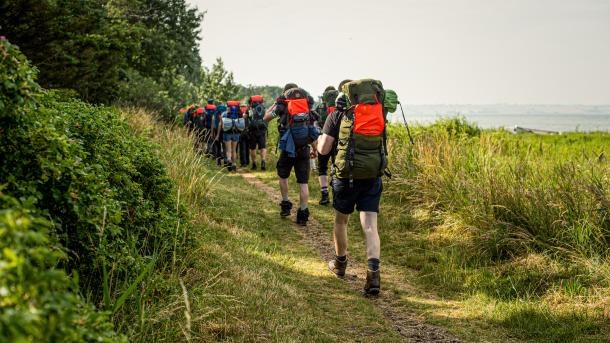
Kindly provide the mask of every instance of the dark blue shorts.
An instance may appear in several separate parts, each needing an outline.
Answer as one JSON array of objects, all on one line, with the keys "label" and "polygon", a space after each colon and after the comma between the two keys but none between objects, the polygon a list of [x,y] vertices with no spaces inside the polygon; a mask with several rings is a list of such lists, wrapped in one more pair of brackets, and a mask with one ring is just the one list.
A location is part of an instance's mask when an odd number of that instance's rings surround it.
[{"label": "dark blue shorts", "polygon": [[225,142],[232,141],[239,142],[240,138],[240,133],[236,133],[224,132],[223,135],[223,141]]},{"label": "dark blue shorts", "polygon": [[339,179],[335,178],[332,182],[333,198],[333,208],[339,212],[345,214],[350,214],[354,212],[354,207],[361,212],[379,212],[379,207],[381,196],[383,190],[382,179],[379,177],[374,179],[353,180],[353,188],[350,188],[349,179]]}]

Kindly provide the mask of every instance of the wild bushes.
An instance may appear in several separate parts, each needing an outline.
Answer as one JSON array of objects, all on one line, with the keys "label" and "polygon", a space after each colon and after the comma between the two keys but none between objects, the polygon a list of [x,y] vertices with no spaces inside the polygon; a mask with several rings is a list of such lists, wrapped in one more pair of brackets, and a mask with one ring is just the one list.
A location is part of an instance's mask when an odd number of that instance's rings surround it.
[{"label": "wild bushes", "polygon": [[[48,288],[40,287],[40,293],[31,299],[41,305],[57,291],[69,294],[75,290],[64,273],[52,267],[61,267],[74,278],[78,276],[81,293],[90,301],[116,313],[140,284],[143,276],[154,266],[158,271],[171,262],[171,256],[188,246],[188,237],[180,236],[182,244],[174,244],[178,219],[184,214],[176,203],[174,187],[151,144],[131,130],[117,112],[104,107],[91,106],[75,99],[65,99],[56,91],[40,91],[34,81],[35,73],[15,47],[2,39],[0,46],[2,84],[0,99],[3,108],[0,141],[0,190],[4,196],[19,200],[4,203],[3,236],[31,234],[37,246],[30,246],[28,241],[13,239],[0,255],[3,260],[14,261],[13,254],[26,254],[27,249],[62,251],[61,258],[49,259],[44,263],[36,262],[19,273],[49,273],[55,276],[45,281],[59,286]],[[39,314],[46,318],[32,322],[35,327],[25,330],[24,334],[51,330],[53,325],[63,325],[75,318],[73,314],[53,311]],[[19,310],[19,303],[9,302],[17,293],[0,294],[0,303],[4,304],[0,317]],[[22,283],[37,279],[33,274],[13,279],[12,289],[25,289]],[[46,218],[47,226],[19,224],[26,215],[36,219],[31,221],[40,224],[39,218]],[[17,321],[8,320],[2,334],[20,330]],[[74,292],[65,306],[86,307]],[[87,318],[103,322],[104,316],[91,315]],[[74,308],[71,313],[79,314],[81,310]],[[68,328],[58,327],[59,333]]]},{"label": "wild bushes", "polygon": [[108,313],[98,312],[77,295],[78,289],[78,274],[74,274],[73,278],[68,278],[63,270],[55,268],[56,264],[68,257],[56,242],[52,242],[47,232],[53,227],[52,223],[40,216],[33,215],[29,210],[24,209],[16,199],[2,195],[0,202],[3,208],[0,212],[0,303],[0,341],[5,342],[33,341],[40,342],[75,342],[80,341],[111,342],[118,339],[108,319]]}]

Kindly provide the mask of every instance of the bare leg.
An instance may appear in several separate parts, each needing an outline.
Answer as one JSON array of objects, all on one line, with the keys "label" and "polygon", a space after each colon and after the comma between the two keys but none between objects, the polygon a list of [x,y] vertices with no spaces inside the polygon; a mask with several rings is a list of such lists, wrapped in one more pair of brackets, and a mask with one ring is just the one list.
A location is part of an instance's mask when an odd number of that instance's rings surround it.
[{"label": "bare leg", "polygon": [[366,243],[367,255],[367,259],[375,258],[378,259],[380,258],[380,241],[377,228],[377,212],[360,212],[360,219],[363,230],[365,235]]},{"label": "bare leg", "polygon": [[260,149],[261,161],[261,162],[266,160],[267,149]]},{"label": "bare leg", "polygon": [[334,240],[335,246],[336,256],[344,256],[347,254],[347,250],[348,240],[347,231],[349,216],[348,214],[343,214],[335,210]]},{"label": "bare leg", "polygon": [[319,180],[320,188],[327,187],[328,187],[328,176],[326,175],[321,175],[320,177],[319,175]]},{"label": "bare leg", "polygon": [[239,142],[235,141],[231,141],[231,149],[232,155],[231,162],[235,165],[237,162],[237,147]]},{"label": "bare leg", "polygon": [[233,150],[232,151],[231,146],[232,142],[230,141],[226,141],[225,144],[225,153],[227,161],[227,162],[231,163],[232,162],[233,156],[231,155]]},{"label": "bare leg", "polygon": [[250,152],[251,161],[254,165],[256,162],[256,149],[251,149]]},{"label": "bare leg", "polygon": [[279,181],[280,190],[282,197],[283,200],[288,200],[288,179],[286,179],[280,178]]},{"label": "bare leg", "polygon": [[300,190],[300,208],[303,209],[307,208],[308,206],[309,191],[307,182],[304,184],[299,184]]}]

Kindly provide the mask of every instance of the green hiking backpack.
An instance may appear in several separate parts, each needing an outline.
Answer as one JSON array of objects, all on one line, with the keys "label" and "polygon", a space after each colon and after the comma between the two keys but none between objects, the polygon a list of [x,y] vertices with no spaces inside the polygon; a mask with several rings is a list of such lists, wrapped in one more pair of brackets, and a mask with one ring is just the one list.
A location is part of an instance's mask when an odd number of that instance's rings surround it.
[{"label": "green hiking backpack", "polygon": [[394,113],[396,110],[399,103],[398,97],[397,93],[393,90],[387,89],[385,92],[384,108],[390,113]]},{"label": "green hiking backpack", "polygon": [[372,79],[363,79],[349,82],[344,85],[343,86],[341,91],[347,95],[348,100],[350,105],[363,104],[383,104],[385,99],[385,94],[382,83],[380,81]]},{"label": "green hiking backpack", "polygon": [[347,96],[351,104],[346,111],[340,114],[340,127],[336,147],[332,156],[334,175],[340,178],[349,179],[351,187],[354,179],[371,179],[381,176],[386,172],[387,164],[386,134],[385,125],[385,112],[383,108],[383,102],[385,95],[382,83],[376,80],[365,79],[353,81],[344,85],[343,91]]},{"label": "green hiking backpack", "polygon": [[317,108],[317,110],[319,117],[318,124],[319,122],[320,127],[323,127],[325,123],[327,118],[335,109],[335,101],[339,94],[337,90],[332,89],[324,92],[320,100],[322,100]]}]

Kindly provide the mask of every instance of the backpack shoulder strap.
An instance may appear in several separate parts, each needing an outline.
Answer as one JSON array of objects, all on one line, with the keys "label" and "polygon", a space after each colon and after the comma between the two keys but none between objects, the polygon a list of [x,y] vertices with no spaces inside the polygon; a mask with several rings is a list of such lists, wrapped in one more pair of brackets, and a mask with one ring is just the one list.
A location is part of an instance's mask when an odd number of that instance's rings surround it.
[{"label": "backpack shoulder strap", "polygon": [[[336,173],[336,163],[337,148],[339,139],[339,135],[337,137],[333,143],[333,146],[331,150],[331,177],[334,178]],[[337,115],[338,115],[337,122],[339,126],[339,132],[340,130],[340,126],[344,116],[344,112],[339,112],[338,110]]]}]

